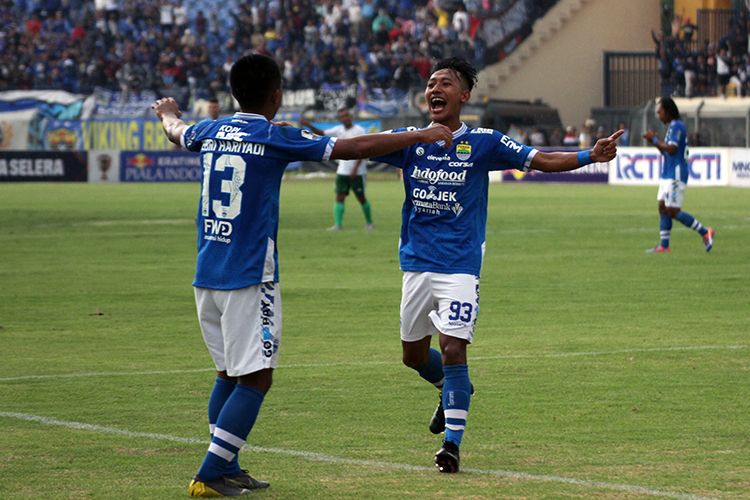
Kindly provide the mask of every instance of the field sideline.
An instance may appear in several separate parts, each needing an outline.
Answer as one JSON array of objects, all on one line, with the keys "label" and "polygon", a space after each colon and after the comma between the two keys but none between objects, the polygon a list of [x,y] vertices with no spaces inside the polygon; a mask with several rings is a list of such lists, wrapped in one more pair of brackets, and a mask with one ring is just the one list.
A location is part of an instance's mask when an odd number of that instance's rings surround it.
[{"label": "field sideline", "polygon": [[[273,486],[256,496],[271,499],[324,498],[642,498],[750,498],[750,190],[689,187],[684,207],[718,232],[714,250],[706,255],[699,237],[676,222],[670,255],[646,255],[643,250],[657,243],[656,188],[568,185],[498,184],[491,187],[480,318],[468,365],[477,393],[473,399],[462,450],[463,473],[449,477],[436,472],[431,461],[440,441],[426,429],[437,394],[399,361],[398,316],[401,277],[397,256],[402,187],[384,176],[367,184],[377,229],[367,233],[356,201],[348,200],[344,232],[330,234],[334,182],[292,180],[283,184],[279,249],[284,310],[284,329],[279,369],[240,463]],[[0,184],[0,338],[6,353],[0,371],[0,498],[185,498],[187,484],[202,459],[209,438],[204,408],[213,380],[210,360],[198,332],[190,284],[195,250],[194,218],[199,186],[187,184]]]}]

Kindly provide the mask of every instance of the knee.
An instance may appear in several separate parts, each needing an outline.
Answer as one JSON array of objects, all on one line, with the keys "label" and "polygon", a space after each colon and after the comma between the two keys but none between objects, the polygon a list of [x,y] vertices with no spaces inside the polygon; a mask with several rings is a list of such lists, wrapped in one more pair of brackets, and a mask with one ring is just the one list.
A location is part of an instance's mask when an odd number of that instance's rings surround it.
[{"label": "knee", "polygon": [[442,346],[443,362],[444,365],[462,364],[466,364],[466,342],[461,340],[457,339],[455,341],[447,342]]},{"label": "knee", "polygon": [[428,358],[420,353],[416,353],[404,351],[402,355],[402,361],[404,365],[415,370],[417,370],[427,364]]},{"label": "knee", "polygon": [[238,377],[238,382],[242,384],[253,388],[265,394],[269,391],[272,385],[272,375],[273,371],[270,369],[265,369],[249,374]]}]

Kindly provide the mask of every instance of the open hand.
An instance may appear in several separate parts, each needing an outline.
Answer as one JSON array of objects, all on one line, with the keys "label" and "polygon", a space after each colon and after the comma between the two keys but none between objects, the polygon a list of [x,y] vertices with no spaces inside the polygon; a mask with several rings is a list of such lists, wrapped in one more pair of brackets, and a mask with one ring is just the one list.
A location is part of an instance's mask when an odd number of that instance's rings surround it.
[{"label": "open hand", "polygon": [[608,162],[615,158],[617,151],[617,139],[625,132],[621,129],[613,133],[613,134],[606,138],[599,139],[591,150],[590,157],[593,162]]}]

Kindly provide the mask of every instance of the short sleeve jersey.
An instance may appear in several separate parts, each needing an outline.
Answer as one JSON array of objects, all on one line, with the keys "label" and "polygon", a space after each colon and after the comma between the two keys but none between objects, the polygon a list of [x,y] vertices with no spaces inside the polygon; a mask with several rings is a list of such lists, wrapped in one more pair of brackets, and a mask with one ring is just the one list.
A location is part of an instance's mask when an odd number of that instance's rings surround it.
[{"label": "short sleeve jersey", "polygon": [[[366,134],[366,131],[361,126],[354,124],[348,129],[342,124],[340,124],[324,131],[326,136],[330,136],[338,138],[351,138]],[[352,160],[338,160],[337,175],[351,175],[354,168],[358,165],[356,175],[366,175],[367,169],[367,159],[358,160],[354,159]]]},{"label": "short sleeve jersey", "polygon": [[537,150],[514,141],[496,130],[481,128],[472,129],[463,124],[453,135],[453,144],[449,150],[437,144],[419,144],[375,159],[402,168],[405,199],[402,210],[402,223],[399,252],[401,269],[407,271],[480,275],[484,250],[488,197],[489,171],[509,169],[527,170]]},{"label": "short sleeve jersey", "polygon": [[279,279],[278,270],[277,240],[280,186],[284,170],[290,161],[317,161],[329,159],[336,139],[317,136],[308,131],[290,127],[272,125],[264,116],[248,113],[237,113],[232,116],[213,121],[205,120],[187,128],[182,137],[183,146],[190,151],[200,152],[202,165],[201,190],[196,220],[198,233],[196,272],[193,285],[198,287],[224,290],[237,289]]},{"label": "short sleeve jersey", "polygon": [[678,146],[675,154],[669,154],[665,152],[661,172],[661,179],[675,179],[687,183],[689,175],[687,159],[688,148],[687,147],[687,129],[683,121],[679,120],[672,120],[669,124],[665,138],[665,143]]}]

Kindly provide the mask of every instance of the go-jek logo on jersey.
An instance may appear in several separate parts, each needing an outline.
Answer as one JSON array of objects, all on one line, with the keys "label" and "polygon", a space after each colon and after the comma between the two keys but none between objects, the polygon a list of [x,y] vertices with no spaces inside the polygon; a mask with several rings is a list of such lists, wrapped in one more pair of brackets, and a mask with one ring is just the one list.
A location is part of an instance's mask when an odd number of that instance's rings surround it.
[{"label": "go-jek logo on jersey", "polygon": [[426,188],[414,188],[411,193],[411,201],[415,211],[418,213],[423,213],[437,215],[451,211],[458,217],[463,212],[463,208],[457,200],[457,193],[450,191],[439,191],[436,186],[429,186]]},{"label": "go-jek logo on jersey", "polygon": [[433,170],[429,168],[420,169],[418,166],[414,166],[414,170],[412,171],[411,178],[424,183],[450,185],[463,185],[466,180],[466,170],[459,171]]},{"label": "go-jek logo on jersey", "polygon": [[218,220],[206,218],[203,225],[204,239],[212,241],[216,241],[227,244],[231,243],[230,237],[233,231],[233,227],[230,221]]},{"label": "go-jek logo on jersey", "polygon": [[420,188],[414,188],[412,192],[412,196],[414,199],[427,200],[441,202],[456,202],[456,193],[451,191],[440,191],[434,186],[430,186],[426,189]]}]

